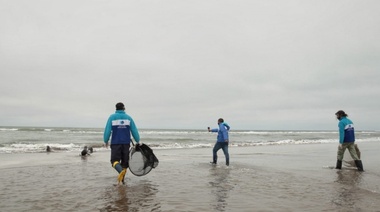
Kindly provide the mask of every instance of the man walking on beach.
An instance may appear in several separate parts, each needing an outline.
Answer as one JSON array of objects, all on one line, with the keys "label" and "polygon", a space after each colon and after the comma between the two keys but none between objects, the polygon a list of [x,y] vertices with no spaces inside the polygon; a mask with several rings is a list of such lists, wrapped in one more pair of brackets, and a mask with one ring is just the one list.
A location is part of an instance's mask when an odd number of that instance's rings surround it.
[{"label": "man walking on beach", "polygon": [[339,111],[335,113],[336,116],[339,121],[338,128],[339,126],[339,141],[340,143],[338,147],[336,169],[341,169],[342,167],[342,162],[345,150],[348,149],[352,158],[353,158],[357,167],[358,171],[363,171],[363,167],[362,162],[357,155],[357,153],[354,145],[355,141],[355,135],[353,122],[349,119],[346,117],[348,116],[343,110],[339,110]]},{"label": "man walking on beach", "polygon": [[104,131],[104,142],[107,149],[108,147],[108,142],[112,133],[111,142],[111,162],[112,166],[116,169],[119,174],[118,179],[118,183],[122,182],[124,185],[124,179],[127,169],[129,166],[129,151],[131,139],[131,133],[137,144],[140,140],[139,133],[135,124],[133,120],[130,116],[125,113],[125,108],[123,103],[120,102],[116,104],[116,112],[109,117]]},{"label": "man walking on beach", "polygon": [[230,127],[227,123],[223,122],[225,121],[221,118],[218,119],[218,124],[219,128],[211,129],[208,126],[208,131],[211,132],[216,132],[218,133],[217,137],[217,141],[213,149],[213,160],[212,164],[217,164],[217,152],[220,150],[218,149],[222,149],[225,156],[226,161],[226,165],[229,166],[229,157],[228,148],[229,138],[228,131],[230,128]]}]

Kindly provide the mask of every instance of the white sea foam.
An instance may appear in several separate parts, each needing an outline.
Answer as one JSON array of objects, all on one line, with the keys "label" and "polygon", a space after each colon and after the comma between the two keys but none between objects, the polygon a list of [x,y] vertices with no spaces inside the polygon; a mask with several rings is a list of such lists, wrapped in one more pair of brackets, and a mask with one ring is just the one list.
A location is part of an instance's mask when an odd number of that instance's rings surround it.
[{"label": "white sea foam", "polygon": [[[46,146],[50,146],[53,151],[58,152],[80,152],[84,146],[91,146],[99,151],[103,151],[103,129],[89,128],[36,128],[14,127],[2,127],[0,130],[0,153],[15,153],[46,152]],[[338,143],[338,132],[328,131],[236,131],[230,130],[230,147],[243,146],[284,145]],[[210,133],[205,130],[140,130],[141,141],[156,149],[175,149],[198,148],[212,148],[216,141],[217,133]],[[357,142],[376,141],[380,141],[380,131],[360,131],[356,133]]]},{"label": "white sea foam", "polygon": [[0,131],[16,131],[19,129],[17,128],[0,128]]}]

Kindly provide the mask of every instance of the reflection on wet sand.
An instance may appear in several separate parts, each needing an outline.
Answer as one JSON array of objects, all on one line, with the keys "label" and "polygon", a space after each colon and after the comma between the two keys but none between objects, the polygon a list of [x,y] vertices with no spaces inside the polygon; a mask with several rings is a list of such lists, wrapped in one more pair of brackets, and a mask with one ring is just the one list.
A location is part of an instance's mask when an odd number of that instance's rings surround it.
[{"label": "reflection on wet sand", "polygon": [[103,196],[103,200],[105,204],[103,208],[100,209],[100,211],[160,211],[161,206],[159,201],[157,200],[156,195],[158,190],[156,185],[154,185],[149,181],[140,181],[134,185],[114,185],[107,188]]},{"label": "reflection on wet sand", "polygon": [[229,179],[230,172],[230,168],[224,168],[214,167],[210,169],[210,175],[212,179],[213,180],[208,183],[210,184],[212,188],[211,193],[216,196],[216,201],[213,205],[215,210],[218,211],[225,211],[228,203],[227,204],[227,199],[229,196],[229,192],[234,188],[231,183],[231,179]]},{"label": "reflection on wet sand", "polygon": [[339,170],[341,171],[337,171],[337,178],[335,182],[339,185],[335,185],[336,189],[336,195],[335,193],[334,198],[332,201],[336,206],[342,207],[348,210],[352,210],[355,209],[356,202],[358,201],[359,196],[358,194],[360,189],[359,186],[361,180],[362,174],[362,173],[355,170]]}]

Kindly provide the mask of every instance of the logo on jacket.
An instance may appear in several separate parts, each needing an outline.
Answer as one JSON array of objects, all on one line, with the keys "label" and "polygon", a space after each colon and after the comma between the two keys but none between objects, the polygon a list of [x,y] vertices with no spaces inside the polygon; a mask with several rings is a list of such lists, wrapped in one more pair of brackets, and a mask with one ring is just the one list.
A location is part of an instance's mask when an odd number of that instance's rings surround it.
[{"label": "logo on jacket", "polygon": [[130,124],[130,120],[125,119],[123,120],[113,120],[112,122],[112,126],[129,126]]},{"label": "logo on jacket", "polygon": [[349,131],[354,130],[354,125],[353,124],[349,124],[345,126],[345,130]]}]

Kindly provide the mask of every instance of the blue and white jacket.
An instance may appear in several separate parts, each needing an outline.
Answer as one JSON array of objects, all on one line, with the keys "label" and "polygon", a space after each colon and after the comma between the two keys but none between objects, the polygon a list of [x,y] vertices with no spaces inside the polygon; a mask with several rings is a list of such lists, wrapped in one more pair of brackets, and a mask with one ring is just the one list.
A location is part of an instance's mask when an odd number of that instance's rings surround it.
[{"label": "blue and white jacket", "polygon": [[339,122],[338,124],[339,130],[339,140],[340,144],[347,143],[355,142],[355,135],[353,122],[349,119],[345,117],[342,117]]},{"label": "blue and white jacket", "polygon": [[112,133],[111,142],[111,144],[130,144],[131,140],[131,133],[137,144],[140,140],[140,138],[139,133],[135,124],[132,118],[123,111],[125,110],[116,110],[116,112],[110,116],[107,122],[104,132],[104,143],[108,143],[109,139]]},{"label": "blue and white jacket", "polygon": [[212,129],[211,128],[211,132],[218,132],[217,138],[217,142],[224,142],[229,139],[228,130],[229,132],[230,126],[226,123],[224,122],[219,124],[219,130],[218,128]]}]

